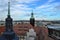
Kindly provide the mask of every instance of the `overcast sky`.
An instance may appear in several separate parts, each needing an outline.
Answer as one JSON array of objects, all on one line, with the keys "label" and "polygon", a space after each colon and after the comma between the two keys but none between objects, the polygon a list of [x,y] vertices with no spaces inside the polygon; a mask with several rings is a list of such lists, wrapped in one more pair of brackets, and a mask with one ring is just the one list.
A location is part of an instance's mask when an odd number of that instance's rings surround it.
[{"label": "overcast sky", "polygon": [[[31,18],[31,13],[33,9],[34,16],[36,20],[60,20],[60,0],[10,0],[10,3],[11,7],[10,5],[11,9],[10,7],[11,11],[10,14],[11,12],[11,17],[15,20],[29,20],[30,16]],[[7,17],[8,9],[7,11],[8,5],[8,0],[0,0],[0,20],[5,20],[5,18]]]}]

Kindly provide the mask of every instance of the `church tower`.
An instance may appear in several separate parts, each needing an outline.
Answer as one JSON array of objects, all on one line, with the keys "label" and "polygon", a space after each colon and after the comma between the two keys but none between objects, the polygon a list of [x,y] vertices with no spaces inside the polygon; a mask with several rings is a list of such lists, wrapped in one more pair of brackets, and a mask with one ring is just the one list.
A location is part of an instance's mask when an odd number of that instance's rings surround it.
[{"label": "church tower", "polygon": [[13,20],[10,15],[10,2],[8,2],[8,14],[6,19],[5,22],[6,31],[13,31],[13,22],[12,24]]},{"label": "church tower", "polygon": [[35,20],[34,15],[32,10],[30,21],[30,24],[33,26],[35,26]]},{"label": "church tower", "polygon": [[13,30],[13,22],[12,24],[13,20],[10,15],[10,2],[8,2],[8,14],[6,19],[5,20],[5,24],[6,30],[0,38],[0,40],[19,40],[19,39]]}]

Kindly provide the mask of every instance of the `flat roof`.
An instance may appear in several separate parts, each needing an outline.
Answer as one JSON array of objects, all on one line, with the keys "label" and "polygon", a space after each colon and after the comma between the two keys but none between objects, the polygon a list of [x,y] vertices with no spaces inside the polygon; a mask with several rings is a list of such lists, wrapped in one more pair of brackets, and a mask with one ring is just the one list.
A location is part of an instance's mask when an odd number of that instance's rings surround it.
[{"label": "flat roof", "polygon": [[47,27],[51,29],[60,30],[60,25],[47,25]]}]

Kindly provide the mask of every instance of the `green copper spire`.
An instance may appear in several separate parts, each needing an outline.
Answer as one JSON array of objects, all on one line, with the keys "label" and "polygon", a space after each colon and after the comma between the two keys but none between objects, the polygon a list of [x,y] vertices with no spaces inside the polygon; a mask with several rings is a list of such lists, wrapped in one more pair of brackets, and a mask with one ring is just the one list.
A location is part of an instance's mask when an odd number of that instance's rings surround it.
[{"label": "green copper spire", "polygon": [[34,15],[32,10],[31,17],[32,18],[34,18]]},{"label": "green copper spire", "polygon": [[8,3],[8,17],[10,17],[10,0]]},{"label": "green copper spire", "polygon": [[30,23],[34,28],[35,22],[35,20],[34,15],[32,10],[30,21]]}]

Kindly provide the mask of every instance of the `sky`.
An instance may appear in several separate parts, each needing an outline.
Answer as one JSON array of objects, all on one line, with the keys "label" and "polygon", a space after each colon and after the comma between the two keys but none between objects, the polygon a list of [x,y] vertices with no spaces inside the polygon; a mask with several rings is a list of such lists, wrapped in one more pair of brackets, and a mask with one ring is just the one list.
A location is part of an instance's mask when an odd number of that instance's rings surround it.
[{"label": "sky", "polygon": [[[13,20],[29,20],[31,16],[32,11],[33,9],[34,16],[36,20],[60,20],[60,0],[10,0],[10,10],[11,18],[13,18]],[[0,20],[5,20],[6,16],[7,18],[8,10],[8,0],[0,0]]]}]

